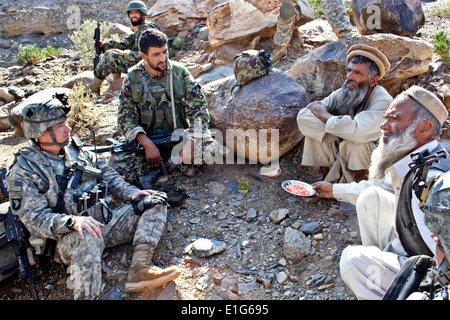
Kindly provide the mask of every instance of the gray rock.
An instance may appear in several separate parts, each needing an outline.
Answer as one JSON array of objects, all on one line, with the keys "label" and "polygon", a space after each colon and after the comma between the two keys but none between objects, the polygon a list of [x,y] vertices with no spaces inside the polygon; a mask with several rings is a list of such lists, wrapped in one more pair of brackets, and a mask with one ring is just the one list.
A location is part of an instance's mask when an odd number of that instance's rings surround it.
[{"label": "gray rock", "polygon": [[[231,88],[237,83],[234,75],[223,79],[206,84],[202,88],[209,106],[211,118],[211,127],[220,131],[224,143],[231,151],[226,157],[236,155],[242,159],[248,159],[265,164],[282,156],[294,147],[303,137],[297,127],[296,118],[299,111],[311,102],[304,89],[292,78],[280,70],[273,69],[270,73],[236,89],[231,94]],[[271,139],[275,136],[275,130],[277,130],[279,139]]]},{"label": "gray rock", "polygon": [[257,218],[257,213],[256,209],[252,208],[249,208],[249,209],[246,215],[247,216],[246,219],[248,220],[252,220]]},{"label": "gray rock", "polygon": [[354,19],[359,32],[364,35],[369,35],[377,33],[389,33],[412,38],[423,25],[425,21],[425,17],[420,0],[406,0],[402,1],[382,0],[353,0],[351,5],[354,15]]},{"label": "gray rock", "polygon": [[284,233],[283,244],[283,253],[285,258],[296,262],[300,261],[311,253],[311,241],[307,238],[303,232],[288,227]]},{"label": "gray rock", "polygon": [[199,257],[208,257],[213,255],[216,254],[224,252],[226,249],[226,243],[225,243],[221,241],[208,239],[204,238],[200,238],[195,241],[186,248],[185,251],[186,252],[193,250],[194,254]]},{"label": "gray rock", "polygon": [[317,233],[321,231],[322,229],[322,227],[316,222],[308,222],[308,223],[301,224],[303,225],[298,229],[306,235],[309,235]]},{"label": "gray rock", "polygon": [[284,208],[280,208],[271,212],[269,215],[269,217],[273,222],[278,223],[282,220],[289,214],[289,210]]}]

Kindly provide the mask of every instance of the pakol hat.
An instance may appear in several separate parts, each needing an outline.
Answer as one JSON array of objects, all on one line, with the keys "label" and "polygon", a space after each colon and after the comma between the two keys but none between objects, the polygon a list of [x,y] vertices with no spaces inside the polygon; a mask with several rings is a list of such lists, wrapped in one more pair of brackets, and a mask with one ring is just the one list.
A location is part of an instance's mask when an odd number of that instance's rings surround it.
[{"label": "pakol hat", "polygon": [[431,92],[421,87],[417,86],[412,86],[403,93],[408,96],[420,104],[432,114],[438,121],[442,126],[448,116],[448,110],[437,96]]},{"label": "pakol hat", "polygon": [[386,73],[390,67],[390,63],[386,56],[382,52],[375,48],[362,44],[358,44],[351,46],[347,53],[347,63],[349,63],[353,57],[358,56],[363,56],[373,61],[377,66],[379,70],[379,76],[381,80]]}]

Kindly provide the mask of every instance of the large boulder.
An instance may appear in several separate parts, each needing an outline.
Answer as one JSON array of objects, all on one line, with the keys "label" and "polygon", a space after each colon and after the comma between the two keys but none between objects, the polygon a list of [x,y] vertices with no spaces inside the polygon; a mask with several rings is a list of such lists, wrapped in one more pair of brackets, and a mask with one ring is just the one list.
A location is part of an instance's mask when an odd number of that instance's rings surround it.
[{"label": "large boulder", "polygon": [[280,70],[274,69],[267,75],[256,79],[245,85],[231,91],[232,87],[237,83],[234,75],[203,85],[203,91],[208,103],[211,116],[211,128],[219,131],[227,148],[235,152],[231,154],[243,159],[247,159],[265,164],[279,158],[293,148],[303,137],[297,128],[296,117],[299,111],[310,102],[305,90],[293,79]]},{"label": "large boulder", "polygon": [[421,0],[352,0],[351,5],[353,12],[355,22],[360,33],[364,35],[369,35],[377,33],[390,33],[413,38],[417,32],[423,25],[425,21],[424,13],[421,4]]},{"label": "large boulder", "polygon": [[[268,0],[230,0],[214,8],[207,18],[207,26],[209,30],[209,39],[212,47],[216,48],[231,42],[240,42],[251,41],[254,36],[258,35],[262,37],[270,37],[274,35],[276,31],[277,18],[281,2]],[[302,11],[302,18],[297,25],[301,25],[314,19],[314,12],[311,8],[306,0],[300,0],[298,1]]]},{"label": "large boulder", "polygon": [[190,30],[201,22],[203,22],[207,19],[208,15],[213,9],[216,6],[226,2],[226,0],[158,0],[149,10],[148,19],[154,22],[165,32],[171,36],[173,32],[179,32],[183,30]]},{"label": "large boulder", "polygon": [[403,82],[427,72],[433,55],[433,50],[432,46],[421,40],[416,40],[391,34],[379,34],[368,36],[359,36],[330,43],[320,47],[311,52],[307,55],[297,60],[287,73],[306,89],[312,101],[326,97],[333,91],[342,86],[346,73],[346,61],[347,51],[353,44],[365,44],[377,48],[384,53],[391,63],[391,67],[384,77],[380,80],[379,84],[386,88],[391,95],[395,95],[402,91],[401,86]]}]

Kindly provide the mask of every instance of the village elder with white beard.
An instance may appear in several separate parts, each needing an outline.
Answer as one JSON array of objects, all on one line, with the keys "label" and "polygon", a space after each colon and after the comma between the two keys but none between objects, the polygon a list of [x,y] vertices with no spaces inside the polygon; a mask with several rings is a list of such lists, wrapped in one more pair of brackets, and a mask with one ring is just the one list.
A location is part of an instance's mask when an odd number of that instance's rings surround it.
[{"label": "village elder with white beard", "polygon": [[389,61],[385,55],[377,49],[363,44],[359,44],[351,46],[347,53],[347,69],[346,80],[341,88],[333,92],[323,100],[313,102],[299,112],[297,118],[298,128],[305,137],[302,161],[302,165],[319,167],[323,175],[323,179],[332,182],[346,182],[359,181],[367,178],[368,168],[370,164],[370,155],[375,148],[380,135],[379,125],[383,122],[383,116],[392,101],[390,94],[382,87],[378,85],[378,81],[386,74],[390,67]]},{"label": "village elder with white beard", "polygon": [[[398,221],[399,208],[405,208],[406,204],[402,190],[402,185],[412,160],[410,155],[427,149],[432,153],[445,149],[437,141],[440,135],[442,125],[448,116],[448,111],[438,97],[421,87],[414,86],[397,96],[385,114],[385,120],[380,126],[382,133],[378,146],[373,153],[369,173],[369,180],[349,183],[332,183],[325,181],[317,182],[312,185],[319,197],[332,198],[356,204],[357,215],[361,236],[362,245],[348,246],[342,253],[340,263],[340,271],[342,279],[352,290],[358,299],[381,299],[408,257],[415,254],[409,253],[411,247],[423,243],[423,248],[429,251],[431,255],[435,255],[435,245],[430,232],[424,222],[424,214],[419,205],[419,201],[413,191],[409,198],[413,219],[418,229],[418,238],[414,241],[407,241],[403,236],[405,229]],[[428,173],[427,180],[447,169],[439,169],[433,165]],[[450,169],[450,160],[447,153],[447,159],[440,159],[440,165]]]}]

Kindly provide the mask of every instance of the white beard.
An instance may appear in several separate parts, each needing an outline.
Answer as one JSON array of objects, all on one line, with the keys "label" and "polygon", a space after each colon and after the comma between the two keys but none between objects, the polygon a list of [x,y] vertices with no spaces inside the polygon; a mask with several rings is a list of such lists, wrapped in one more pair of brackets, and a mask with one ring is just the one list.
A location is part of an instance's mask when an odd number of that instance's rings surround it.
[{"label": "white beard", "polygon": [[348,89],[346,85],[349,82],[346,80],[341,88],[341,94],[337,98],[337,104],[336,110],[339,115],[349,115],[351,110],[352,110],[362,102],[367,94],[369,88],[368,84],[361,87],[355,84],[357,82],[352,81],[357,87],[353,90]]},{"label": "white beard", "polygon": [[391,136],[385,145],[381,136],[378,147],[373,152],[371,158],[371,164],[369,168],[369,179],[382,179],[393,164],[400,160],[416,148],[417,142],[413,135],[416,126],[411,126],[402,133],[395,136]]}]

